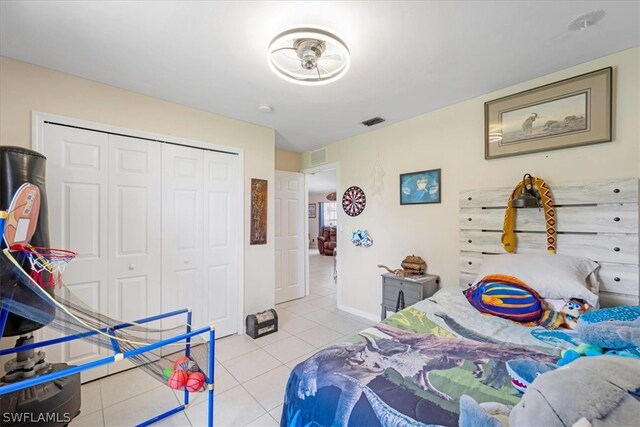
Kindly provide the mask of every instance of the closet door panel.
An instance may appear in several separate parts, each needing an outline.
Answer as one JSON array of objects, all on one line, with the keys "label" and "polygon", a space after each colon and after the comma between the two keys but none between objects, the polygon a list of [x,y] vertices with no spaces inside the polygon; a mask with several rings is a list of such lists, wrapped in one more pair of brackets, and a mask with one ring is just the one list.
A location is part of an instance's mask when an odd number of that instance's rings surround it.
[{"label": "closet door panel", "polygon": [[[109,240],[109,316],[117,320],[130,321],[154,315],[160,312],[161,288],[160,264],[161,258],[161,148],[160,143],[115,135],[109,135],[109,218],[108,222]],[[128,360],[109,366],[109,373],[114,373],[133,366]],[[160,327],[158,322],[146,324],[150,327]]]},{"label": "closet door panel", "polygon": [[[203,270],[203,151],[196,149],[167,144],[162,144],[162,267],[162,312],[191,307],[194,315],[194,327],[202,326],[202,317],[196,322],[197,316],[202,316],[202,308],[206,305],[200,301],[207,299],[201,292],[204,287]],[[172,327],[185,322],[185,316],[163,320],[163,327]]]},{"label": "closet door panel", "polygon": [[[60,291],[67,298],[71,292],[96,311],[106,314],[108,307],[108,237],[107,233],[108,201],[108,135],[101,133],[46,123],[44,127],[44,153],[47,158],[47,190],[50,243],[52,247],[69,249],[78,252],[77,257],[69,263],[63,275],[63,280],[68,290]],[[72,364],[82,364],[108,355],[108,350],[88,341],[78,340],[46,348],[47,362],[66,362]],[[81,373],[83,382],[105,376],[107,370],[105,366]],[[47,326],[40,334],[44,339],[60,336],[64,333]],[[77,331],[65,330],[65,334]]]},{"label": "closet door panel", "polygon": [[239,314],[238,299],[239,277],[238,278],[239,224],[241,213],[237,211],[238,202],[239,172],[238,156],[209,151],[204,151],[204,188],[205,194],[204,237],[204,259],[206,288],[204,290],[206,304],[201,315],[196,316],[206,324],[216,324],[216,337],[221,337],[238,332],[238,319]]}]

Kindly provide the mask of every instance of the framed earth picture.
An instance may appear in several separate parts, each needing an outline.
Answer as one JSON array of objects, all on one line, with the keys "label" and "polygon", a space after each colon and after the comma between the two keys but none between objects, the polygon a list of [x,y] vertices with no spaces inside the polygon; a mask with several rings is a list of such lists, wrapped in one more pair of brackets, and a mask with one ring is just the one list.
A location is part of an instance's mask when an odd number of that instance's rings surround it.
[{"label": "framed earth picture", "polygon": [[422,204],[441,203],[441,169],[433,169],[424,171],[408,173],[400,175],[400,205]]},{"label": "framed earth picture", "polygon": [[612,141],[612,68],[609,67],[494,100],[485,103],[485,159],[490,159]]}]

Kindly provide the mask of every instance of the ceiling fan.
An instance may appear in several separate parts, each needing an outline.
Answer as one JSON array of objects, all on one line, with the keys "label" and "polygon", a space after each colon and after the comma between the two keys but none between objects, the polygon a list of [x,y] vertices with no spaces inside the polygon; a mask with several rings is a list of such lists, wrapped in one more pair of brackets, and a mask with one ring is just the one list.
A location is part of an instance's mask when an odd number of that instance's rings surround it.
[{"label": "ceiling fan", "polygon": [[268,59],[271,69],[280,77],[288,81],[305,85],[317,85],[326,84],[337,80],[347,73],[350,63],[349,51],[345,43],[335,35],[325,30],[314,28],[296,28],[279,33],[271,42],[268,51]]}]

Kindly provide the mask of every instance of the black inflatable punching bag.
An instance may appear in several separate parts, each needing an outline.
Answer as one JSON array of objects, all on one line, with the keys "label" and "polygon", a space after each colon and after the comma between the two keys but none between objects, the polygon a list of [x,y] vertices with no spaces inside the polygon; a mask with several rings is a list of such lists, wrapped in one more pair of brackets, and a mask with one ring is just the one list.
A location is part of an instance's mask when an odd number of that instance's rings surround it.
[{"label": "black inflatable punching bag", "polygon": [[[10,146],[0,146],[0,210],[7,210],[14,195],[21,185],[28,182],[38,187],[40,192],[40,210],[36,230],[30,242],[32,246],[49,247],[48,211],[45,180],[46,172],[46,157],[39,153],[25,148]],[[8,260],[0,254],[2,264],[0,280],[3,295],[7,295],[8,287],[15,287],[11,290],[14,300],[37,308],[41,314],[49,314],[52,320],[54,313],[54,308],[39,299],[34,300],[33,294],[24,290],[20,285],[13,269],[7,267]],[[10,336],[23,335],[43,327],[44,324],[10,313],[2,336]],[[26,260],[22,266],[29,275],[30,271],[30,263]],[[53,294],[53,287],[45,287],[48,293]],[[1,241],[2,250],[6,247],[4,240]]]}]

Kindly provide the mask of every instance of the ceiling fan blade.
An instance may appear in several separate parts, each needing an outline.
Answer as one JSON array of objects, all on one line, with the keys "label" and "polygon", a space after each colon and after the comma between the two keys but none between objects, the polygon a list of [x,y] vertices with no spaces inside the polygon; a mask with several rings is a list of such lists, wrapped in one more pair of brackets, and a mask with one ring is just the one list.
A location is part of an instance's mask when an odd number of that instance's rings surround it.
[{"label": "ceiling fan blade", "polygon": [[331,74],[329,70],[328,70],[324,67],[319,64],[318,63],[317,68],[318,70],[322,69],[323,72],[329,75]]},{"label": "ceiling fan blade", "polygon": [[296,55],[296,56],[289,55],[291,54],[286,51],[281,51],[277,53],[278,56],[287,58],[295,61],[300,62],[300,58]]},{"label": "ceiling fan blade", "polygon": [[273,54],[280,51],[289,50],[293,50],[295,51],[296,49],[292,47],[284,47],[276,49],[272,51],[271,50],[271,54]]},{"label": "ceiling fan blade", "polygon": [[305,69],[301,67],[293,71],[297,73],[309,74],[315,72],[312,70]]},{"label": "ceiling fan blade", "polygon": [[330,54],[332,55],[322,56],[318,59],[334,60],[338,60],[338,61],[343,59],[341,55],[337,54]]}]

